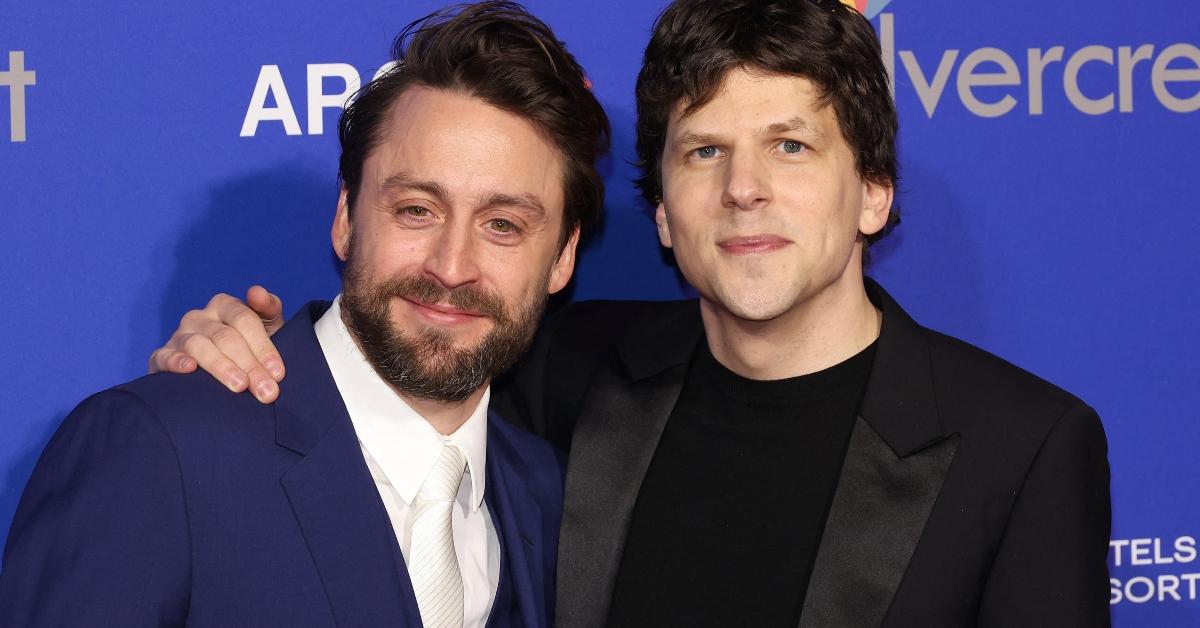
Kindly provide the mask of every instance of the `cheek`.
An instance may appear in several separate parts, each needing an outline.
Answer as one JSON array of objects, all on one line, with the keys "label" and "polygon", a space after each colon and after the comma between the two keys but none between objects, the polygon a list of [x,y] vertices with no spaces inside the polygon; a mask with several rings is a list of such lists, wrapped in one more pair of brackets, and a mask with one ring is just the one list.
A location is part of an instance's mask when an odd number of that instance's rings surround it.
[{"label": "cheek", "polygon": [[678,192],[664,197],[668,200],[664,204],[667,221],[673,239],[699,239],[712,228],[711,221],[715,219],[710,213],[709,208],[720,205],[719,195],[715,200],[701,184],[694,186],[681,188]]},{"label": "cheek", "polygon": [[552,267],[552,259],[542,254],[533,255],[514,248],[496,250],[479,261],[482,275],[487,289],[501,295],[509,305],[525,302],[543,288]]},{"label": "cheek", "polygon": [[705,239],[706,231],[703,221],[697,220],[697,216],[681,213],[675,213],[668,221],[672,245],[671,249],[677,261],[682,265],[687,264],[689,260],[697,259],[702,248],[702,243]]},{"label": "cheek", "polygon": [[425,257],[425,248],[420,242],[414,241],[387,240],[374,242],[368,245],[356,247],[351,254],[375,281],[385,279],[401,274],[405,275],[420,272],[422,261]]},{"label": "cheek", "polygon": [[806,189],[813,193],[796,197],[794,205],[803,208],[801,215],[812,233],[841,234],[848,230],[856,232],[862,204],[861,196],[858,192],[857,182],[840,181],[837,177],[824,180],[807,182],[802,188],[797,186],[792,189]]},{"label": "cheek", "polygon": [[718,168],[678,168],[663,174],[663,196],[668,206],[689,208],[702,207],[719,201],[724,188]]}]

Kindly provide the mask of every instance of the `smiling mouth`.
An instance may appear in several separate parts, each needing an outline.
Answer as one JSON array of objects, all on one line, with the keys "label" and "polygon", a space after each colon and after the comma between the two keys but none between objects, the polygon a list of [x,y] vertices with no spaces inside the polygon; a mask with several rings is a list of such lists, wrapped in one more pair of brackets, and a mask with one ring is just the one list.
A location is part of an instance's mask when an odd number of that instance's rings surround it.
[{"label": "smiling mouth", "polygon": [[771,252],[787,246],[791,241],[775,235],[753,235],[722,240],[716,243],[723,252],[735,255],[740,255]]},{"label": "smiling mouth", "polygon": [[433,303],[427,303],[406,297],[402,297],[404,301],[414,306],[420,314],[429,319],[443,323],[461,323],[485,317],[485,315],[477,312],[462,309],[449,304]]}]

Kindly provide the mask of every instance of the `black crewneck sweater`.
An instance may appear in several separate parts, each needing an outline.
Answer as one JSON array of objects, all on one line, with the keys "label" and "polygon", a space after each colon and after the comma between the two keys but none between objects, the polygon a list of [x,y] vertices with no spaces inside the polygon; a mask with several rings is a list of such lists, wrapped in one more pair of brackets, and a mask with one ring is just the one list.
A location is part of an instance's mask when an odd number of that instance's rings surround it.
[{"label": "black crewneck sweater", "polygon": [[842,363],[818,372],[785,380],[760,381],[743,378],[718,363],[703,340],[691,361],[681,395],[667,423],[635,505],[614,592],[608,624],[615,627],[796,626],[828,511],[874,356],[875,344]]}]

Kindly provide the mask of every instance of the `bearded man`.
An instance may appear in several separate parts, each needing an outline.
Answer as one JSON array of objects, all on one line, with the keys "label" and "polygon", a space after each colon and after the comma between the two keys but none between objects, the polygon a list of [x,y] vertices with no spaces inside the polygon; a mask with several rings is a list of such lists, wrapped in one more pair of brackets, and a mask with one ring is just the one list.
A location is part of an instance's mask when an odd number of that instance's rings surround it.
[{"label": "bearded man", "polygon": [[7,626],[549,626],[554,611],[554,578],[563,489],[563,468],[551,445],[488,414],[489,381],[510,366],[529,345],[547,296],[568,284],[581,231],[596,221],[603,194],[594,159],[607,148],[609,124],[576,62],[545,25],[511,3],[487,2],[418,20],[396,40],[396,68],[366,86],[340,120],[342,186],[331,233],[334,250],[345,263],[342,294],[333,302],[308,305],[275,336],[290,369],[283,400],[272,407],[232,394],[208,375],[155,375],[111,389],[82,402],[50,441],[23,496],[9,537],[0,584],[0,624]]}]

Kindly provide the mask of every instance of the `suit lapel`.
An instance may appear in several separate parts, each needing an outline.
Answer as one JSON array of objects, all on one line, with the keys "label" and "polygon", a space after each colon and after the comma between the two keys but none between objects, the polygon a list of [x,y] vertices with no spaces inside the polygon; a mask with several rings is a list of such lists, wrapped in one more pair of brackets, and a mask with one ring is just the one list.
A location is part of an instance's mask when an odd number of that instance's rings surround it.
[{"label": "suit lapel", "polygon": [[[818,552],[802,612],[801,626],[876,627],[883,621],[936,500],[958,444],[957,435],[945,434],[938,419],[925,332],[876,283],[866,280],[869,297],[884,313],[876,356]],[[559,556],[557,624],[566,627],[600,625],[606,619],[628,527],[638,492],[668,418],[680,394],[689,358],[703,334],[696,304],[680,308],[634,325],[614,364],[600,368],[590,386],[573,438],[566,482],[566,500]]]},{"label": "suit lapel", "polygon": [[[501,553],[501,579],[491,617],[498,619],[502,596],[510,588],[523,625],[528,628],[540,628],[546,626],[544,618],[547,605],[545,579],[549,574],[544,573],[543,548],[542,512],[538,503],[529,492],[521,471],[513,466],[522,464],[503,435],[507,426],[501,425],[502,419],[489,415],[489,432],[485,499],[500,543]],[[493,625],[490,617],[487,625]]]},{"label": "suit lapel", "polygon": [[802,611],[800,627],[874,628],[880,626],[900,584],[936,500],[958,444],[958,435],[944,433],[937,414],[928,348],[921,329],[876,283],[866,280],[868,294],[884,316],[874,364],[828,516]]},{"label": "suit lapel", "polygon": [[642,330],[622,344],[619,363],[600,368],[589,388],[573,437],[566,478],[564,515],[559,547],[557,624],[564,627],[600,625],[607,616],[625,540],[637,495],[668,418],[680,394],[686,371],[686,363],[702,333],[695,304],[689,308],[634,328]]},{"label": "suit lapel", "polygon": [[338,624],[342,626],[420,626],[415,599],[402,559],[398,562],[396,541],[379,497],[363,461],[347,417],[346,427],[337,426],[329,431],[317,446],[282,478],[282,483],[313,558]]},{"label": "suit lapel", "polygon": [[309,304],[276,335],[276,343],[289,369],[276,406],[276,444],[303,456],[284,476],[280,480],[319,574],[338,626],[421,626],[415,598],[393,530],[363,457],[352,425],[311,326],[325,308]]},{"label": "suit lapel", "polygon": [[859,417],[856,423],[813,569],[801,616],[801,627],[875,628],[880,626],[895,594],[942,485],[942,480],[956,450],[957,437],[951,437],[905,458],[899,458],[866,421]]}]

